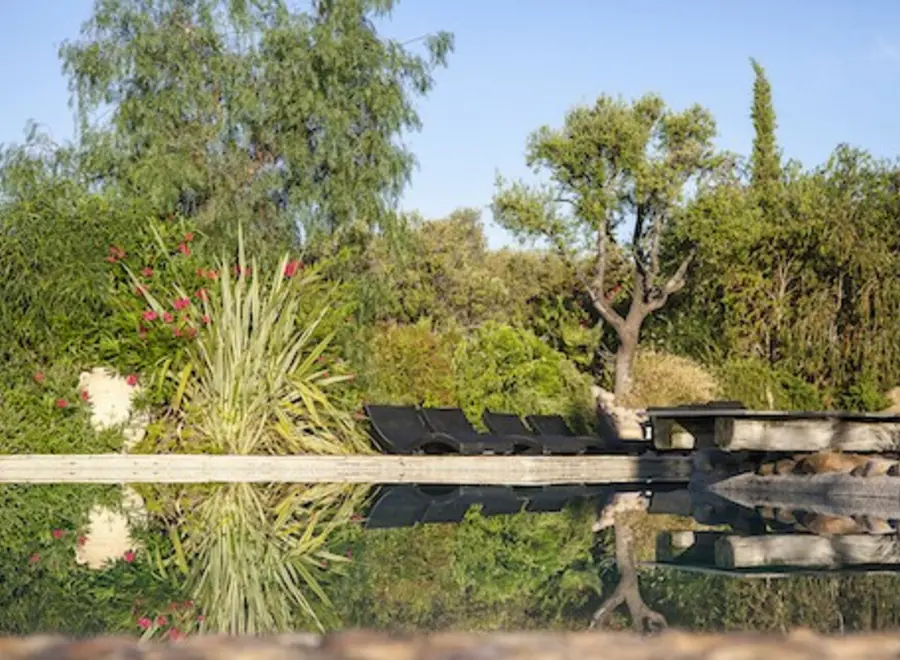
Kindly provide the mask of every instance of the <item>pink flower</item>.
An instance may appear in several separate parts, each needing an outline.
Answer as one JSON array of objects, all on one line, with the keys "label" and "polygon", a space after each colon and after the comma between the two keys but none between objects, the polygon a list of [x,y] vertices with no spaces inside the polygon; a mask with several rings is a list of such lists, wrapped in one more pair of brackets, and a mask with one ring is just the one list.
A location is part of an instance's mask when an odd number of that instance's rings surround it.
[{"label": "pink flower", "polygon": [[138,378],[136,374],[129,374],[126,379],[127,384],[132,387],[136,386],[138,383]]},{"label": "pink flower", "polygon": [[68,406],[68,402],[66,399],[60,398],[56,400],[56,407],[62,409],[67,408]]},{"label": "pink flower", "polygon": [[204,269],[200,268],[199,267],[196,271],[196,275],[201,278],[205,278],[207,277],[207,273]]},{"label": "pink flower", "polygon": [[186,232],[184,235],[184,240],[187,242],[191,242],[194,238],[194,233],[192,232]]},{"label": "pink flower", "polygon": [[183,310],[190,306],[190,299],[183,297],[177,299],[173,301],[173,308],[176,310]]},{"label": "pink flower", "polygon": [[86,402],[89,400],[90,396],[89,392],[86,390],[82,390],[80,394],[80,397],[82,401]]},{"label": "pink flower", "polygon": [[200,288],[195,294],[196,297],[201,300],[206,301],[208,298],[208,293],[206,289],[204,288]]},{"label": "pink flower", "polygon": [[64,534],[64,531],[60,529],[53,529],[52,532],[54,539],[58,540],[62,538]]},{"label": "pink flower", "polygon": [[284,269],[284,277],[290,278],[294,276],[298,270],[303,268],[305,266],[302,262],[295,260],[290,260],[286,265]]},{"label": "pink flower", "polygon": [[86,543],[87,539],[88,538],[82,535],[77,537],[77,544],[79,547],[83,547]]},{"label": "pink flower", "polygon": [[209,315],[203,315],[201,320],[205,324],[203,325],[208,325],[211,323],[211,319]]},{"label": "pink flower", "polygon": [[158,318],[158,313],[153,310],[145,310],[142,315],[142,319],[147,322],[152,322]]},{"label": "pink flower", "polygon": [[39,562],[40,560],[40,555],[37,553],[34,554],[29,557],[29,563],[35,564]]},{"label": "pink flower", "polygon": [[130,551],[126,551],[123,555],[123,558],[126,563],[133,563],[133,562],[135,558],[135,554],[133,551],[129,550]]},{"label": "pink flower", "polygon": [[217,272],[215,270],[211,270],[206,273],[206,276],[211,280],[215,280],[219,277],[218,276]]},{"label": "pink flower", "polygon": [[174,326],[173,331],[173,335],[176,337],[180,337],[182,336],[182,332],[180,328]]},{"label": "pink flower", "polygon": [[42,372],[38,372],[34,375],[34,379],[37,383],[42,384],[45,382],[45,374]]},{"label": "pink flower", "polygon": [[191,253],[190,247],[185,243],[183,242],[179,244],[177,249],[185,256],[189,256]]},{"label": "pink flower", "polygon": [[168,621],[166,617],[162,615],[161,615],[157,617],[156,621],[157,625],[162,626],[163,626],[167,625]]},{"label": "pink flower", "polygon": [[164,312],[162,316],[164,322],[167,323],[171,323],[175,320],[172,314],[168,312]]},{"label": "pink flower", "polygon": [[205,620],[205,616],[201,614],[199,614],[198,616],[197,614],[196,620],[199,622],[204,622]]},{"label": "pink flower", "polygon": [[145,616],[138,619],[137,622],[138,627],[144,630],[149,629],[152,625],[152,621],[147,617]]},{"label": "pink flower", "polygon": [[167,633],[168,640],[175,641],[182,639],[184,636],[182,632],[175,628],[171,628]]},{"label": "pink flower", "polygon": [[152,268],[148,266],[141,271],[143,276],[148,278],[152,276],[154,272],[153,268]]},{"label": "pink flower", "polygon": [[195,337],[197,333],[197,332],[196,328],[192,327],[187,327],[184,332],[185,336],[186,336],[191,339]]}]

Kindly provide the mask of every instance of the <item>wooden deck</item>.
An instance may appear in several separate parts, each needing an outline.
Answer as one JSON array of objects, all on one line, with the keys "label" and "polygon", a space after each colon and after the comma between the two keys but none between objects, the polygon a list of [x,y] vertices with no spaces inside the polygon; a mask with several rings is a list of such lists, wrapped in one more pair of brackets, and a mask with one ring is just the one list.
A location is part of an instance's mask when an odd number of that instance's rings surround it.
[{"label": "wooden deck", "polygon": [[691,458],[681,456],[502,456],[328,456],[138,455],[107,454],[99,455],[0,455],[0,483],[86,483],[105,484],[128,483],[335,483],[489,485],[529,486],[533,485],[625,483],[686,483],[691,475]]}]

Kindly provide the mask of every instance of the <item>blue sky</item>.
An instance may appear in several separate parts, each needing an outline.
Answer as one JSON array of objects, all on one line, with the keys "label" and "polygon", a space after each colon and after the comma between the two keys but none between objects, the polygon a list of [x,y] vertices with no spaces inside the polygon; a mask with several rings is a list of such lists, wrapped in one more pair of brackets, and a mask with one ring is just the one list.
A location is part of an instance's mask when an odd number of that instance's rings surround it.
[{"label": "blue sky", "polygon": [[[900,3],[895,0],[760,0],[737,2],[714,0],[461,0],[403,0],[385,33],[405,40],[442,28],[456,33],[456,50],[447,69],[438,72],[436,89],[420,106],[425,129],[408,140],[421,162],[403,206],[437,218],[461,206],[485,207],[490,201],[496,171],[508,177],[527,175],[523,160],[526,135],[542,124],[559,125],[566,110],[574,104],[589,103],[601,92],[631,98],[652,90],[677,109],[697,101],[712,110],[719,124],[721,147],[747,154],[752,137],[748,108],[753,75],[747,58],[754,56],[765,66],[772,84],[779,124],[779,140],[786,154],[810,166],[822,162],[840,141],[892,158],[900,154],[900,84]],[[56,56],[61,40],[75,36],[91,9],[93,0],[0,0],[0,142],[19,141],[29,118],[39,121],[58,141],[71,138],[73,125],[66,84]],[[488,228],[492,245],[508,242],[499,229]]]}]

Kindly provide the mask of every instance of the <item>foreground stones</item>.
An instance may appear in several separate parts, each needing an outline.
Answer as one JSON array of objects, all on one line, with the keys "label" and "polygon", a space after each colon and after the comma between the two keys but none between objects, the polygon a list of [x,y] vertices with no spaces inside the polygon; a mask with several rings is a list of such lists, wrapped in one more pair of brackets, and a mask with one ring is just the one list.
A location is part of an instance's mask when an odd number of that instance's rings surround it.
[{"label": "foreground stones", "polygon": [[310,635],[290,635],[265,639],[205,637],[169,644],[139,644],[132,639],[108,638],[68,642],[52,638],[0,639],[0,657],[4,660],[67,660],[108,659],[199,660],[226,658],[237,660],[581,660],[617,659],[621,660],[692,659],[743,660],[861,658],[878,660],[900,656],[900,634],[875,634],[837,637],[816,635],[805,630],[786,635],[739,634],[723,635],[692,634],[672,631],[651,638],[622,633],[510,633],[478,634],[450,633],[411,637],[393,637],[383,634],[364,632],[345,632],[322,638]]}]

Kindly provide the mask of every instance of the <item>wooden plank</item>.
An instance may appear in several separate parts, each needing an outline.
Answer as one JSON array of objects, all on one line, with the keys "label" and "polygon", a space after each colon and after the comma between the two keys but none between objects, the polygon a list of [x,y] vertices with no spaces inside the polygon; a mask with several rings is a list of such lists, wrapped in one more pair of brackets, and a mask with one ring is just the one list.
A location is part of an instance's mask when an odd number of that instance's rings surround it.
[{"label": "wooden plank", "polygon": [[715,566],[722,568],[752,568],[775,567],[822,568],[835,569],[850,566],[900,564],[900,544],[894,536],[852,535],[838,536],[815,536],[803,534],[772,534],[760,536],[724,536],[716,542],[715,555]]},{"label": "wooden plank", "polygon": [[691,459],[686,457],[640,456],[519,457],[401,456],[296,456],[180,455],[109,455],[0,455],[0,483],[306,483],[406,483],[474,485],[536,485],[598,483],[688,482],[691,470]]},{"label": "wooden plank", "polygon": [[812,452],[830,449],[845,451],[873,452],[900,451],[900,421],[850,421],[838,419],[786,419],[780,420],[721,417],[715,420],[715,444],[724,450],[805,451]]}]

